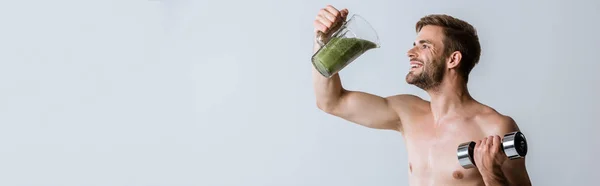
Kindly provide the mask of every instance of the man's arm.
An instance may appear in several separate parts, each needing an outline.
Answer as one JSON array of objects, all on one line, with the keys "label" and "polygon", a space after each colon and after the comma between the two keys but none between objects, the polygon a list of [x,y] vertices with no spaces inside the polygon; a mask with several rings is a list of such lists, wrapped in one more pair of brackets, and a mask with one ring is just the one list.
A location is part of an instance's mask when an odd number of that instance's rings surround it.
[{"label": "man's arm", "polygon": [[526,169],[525,161],[526,157],[522,159],[510,160],[505,161],[502,166],[502,171],[511,186],[531,186],[530,178]]},{"label": "man's arm", "polygon": [[[400,114],[406,113],[408,109],[402,109],[419,102],[423,102],[423,100],[413,95],[398,95],[384,98],[379,96],[364,92],[347,90],[343,87],[338,73],[329,78],[325,78],[313,67],[312,72],[314,89],[318,108],[329,114],[333,115],[363,126],[376,129],[383,129],[401,131],[401,123]],[[316,43],[314,50],[318,50],[318,46]]]},{"label": "man's arm", "polygon": [[327,113],[370,128],[379,129],[386,129],[400,131],[402,126],[399,114],[404,112],[401,107],[408,106],[412,99],[420,99],[415,96],[407,95],[399,95],[386,98],[364,92],[346,90],[341,85],[339,75],[333,75],[330,79],[326,79],[316,72],[314,75],[314,86],[318,108]]},{"label": "man's arm", "polygon": [[[521,186],[531,186],[530,179],[526,168],[525,159],[527,158],[521,158],[523,159],[508,160],[503,163],[501,168],[503,173],[510,184],[510,185]],[[511,117],[505,116],[504,122],[506,123],[503,128],[501,132],[502,135],[507,133],[516,131],[520,131],[517,124]]]},{"label": "man's arm", "polygon": [[[531,186],[531,182],[527,171],[525,162],[525,158],[512,160],[506,159],[501,165],[493,170],[482,173],[483,178],[487,186],[497,185],[522,186]],[[516,131],[520,131],[517,124],[511,117],[507,116],[501,116],[497,121],[496,119],[498,125],[491,130],[492,135],[504,136],[504,134]],[[504,154],[503,156],[507,158]]]},{"label": "man's arm", "polygon": [[[399,113],[405,113],[403,108],[407,108],[411,105],[410,101],[420,99],[415,96],[407,95],[400,95],[386,98],[363,92],[346,90],[342,86],[339,74],[335,74],[330,78],[325,78],[313,67],[312,72],[314,89],[318,108],[328,113],[358,124],[371,128],[382,129],[401,130],[401,121]],[[344,21],[348,13],[348,9],[338,10],[332,6],[328,6],[320,10],[314,22],[315,32],[320,31],[327,34],[334,23]],[[315,41],[313,51],[318,51],[320,46]]]},{"label": "man's arm", "polygon": [[333,75],[331,78],[326,78],[319,74],[317,70],[313,68],[313,84],[318,108],[329,114],[337,116],[344,119],[370,128],[379,129],[401,130],[401,120],[399,114],[404,112],[401,107],[408,106],[412,102],[419,100],[420,98],[410,95],[399,95],[386,98],[364,92],[347,90],[343,88],[338,74]]}]

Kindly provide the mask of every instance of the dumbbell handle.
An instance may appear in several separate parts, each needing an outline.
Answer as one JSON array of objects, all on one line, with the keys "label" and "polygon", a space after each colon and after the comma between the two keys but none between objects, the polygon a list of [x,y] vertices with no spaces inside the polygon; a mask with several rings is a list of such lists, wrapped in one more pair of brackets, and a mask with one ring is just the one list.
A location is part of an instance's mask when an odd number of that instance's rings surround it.
[{"label": "dumbbell handle", "polygon": [[[521,132],[518,131],[505,134],[502,140],[502,147],[501,149],[510,160],[521,158],[525,156],[527,152],[527,147],[526,140],[524,136]],[[457,151],[457,155],[459,163],[465,168],[473,168],[476,166],[474,160],[474,150],[476,143],[472,141],[466,142],[459,145]]]}]

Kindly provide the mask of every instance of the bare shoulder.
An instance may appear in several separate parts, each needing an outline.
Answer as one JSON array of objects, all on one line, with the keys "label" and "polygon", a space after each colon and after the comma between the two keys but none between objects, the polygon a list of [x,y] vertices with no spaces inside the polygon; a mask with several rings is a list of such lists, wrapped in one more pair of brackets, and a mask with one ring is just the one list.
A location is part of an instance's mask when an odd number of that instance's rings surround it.
[{"label": "bare shoulder", "polygon": [[515,120],[510,116],[500,113],[494,109],[488,106],[483,105],[485,106],[477,116],[476,119],[485,135],[498,135],[502,136],[504,134],[515,131],[519,131],[519,128]]},{"label": "bare shoulder", "polygon": [[405,128],[415,123],[420,123],[414,121],[419,120],[419,116],[422,116],[430,112],[430,102],[419,97],[415,95],[405,94],[401,94],[395,96],[387,97],[390,106],[398,115],[400,119],[400,123],[402,123],[399,129],[404,134]]},{"label": "bare shoulder", "polygon": [[403,114],[412,114],[415,112],[424,111],[430,109],[429,104],[429,102],[415,95],[407,94],[398,94],[400,95],[389,96],[391,97],[386,97],[389,103],[390,107],[391,107],[397,112]]}]

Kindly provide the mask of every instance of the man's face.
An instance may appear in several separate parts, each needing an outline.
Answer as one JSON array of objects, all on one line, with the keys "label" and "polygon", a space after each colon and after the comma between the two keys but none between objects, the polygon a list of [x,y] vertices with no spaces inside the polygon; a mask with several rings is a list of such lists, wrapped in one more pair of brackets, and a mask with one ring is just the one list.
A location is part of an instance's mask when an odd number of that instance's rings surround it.
[{"label": "man's face", "polygon": [[446,60],[444,54],[444,49],[443,42],[444,36],[442,28],[437,26],[431,26],[424,26],[418,34],[413,48],[410,49],[407,54],[410,61],[410,69],[406,77],[407,83],[412,84],[424,90],[428,90],[435,88],[441,84],[445,70],[446,64]]}]

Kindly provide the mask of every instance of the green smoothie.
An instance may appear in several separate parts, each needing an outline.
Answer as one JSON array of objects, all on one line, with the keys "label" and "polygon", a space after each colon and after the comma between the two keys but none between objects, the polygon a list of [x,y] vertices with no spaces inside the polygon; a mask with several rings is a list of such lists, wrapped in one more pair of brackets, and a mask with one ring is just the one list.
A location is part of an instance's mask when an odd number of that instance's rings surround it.
[{"label": "green smoothie", "polygon": [[334,37],[313,56],[312,61],[317,70],[325,77],[330,77],[339,71],[350,63],[359,56],[369,49],[375,48],[378,46],[375,43],[367,40],[356,38],[344,38]]}]

